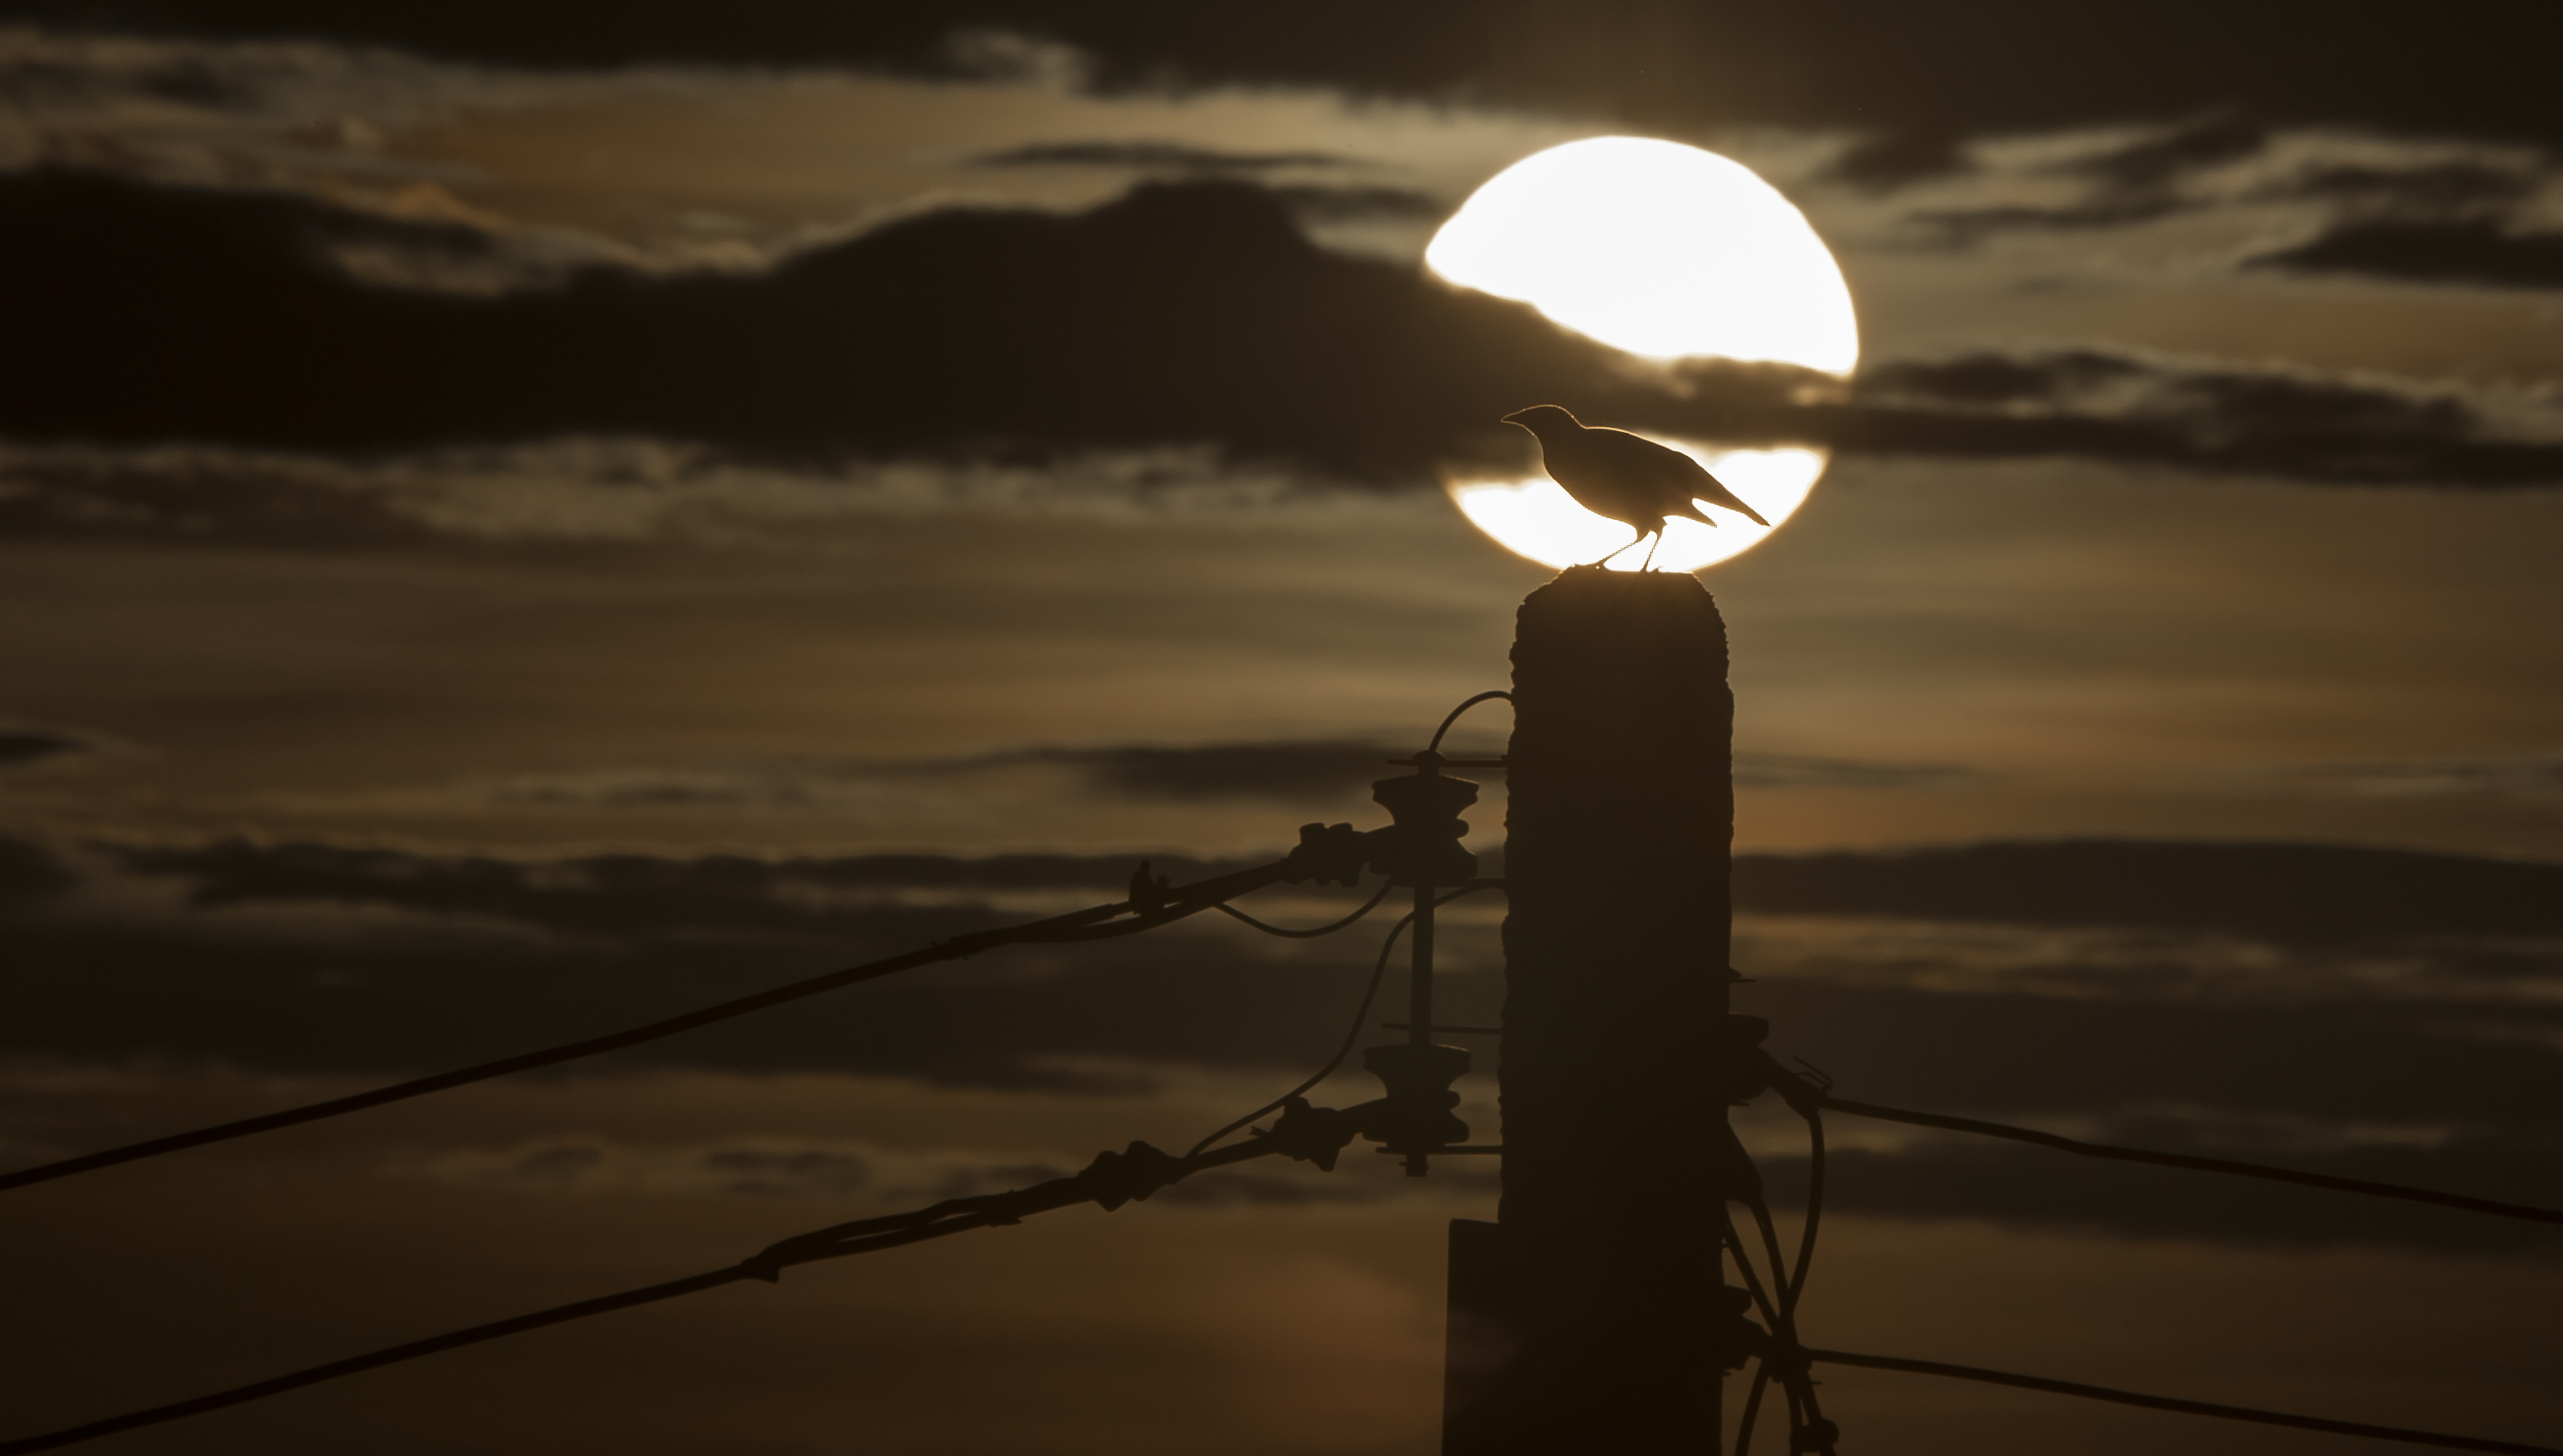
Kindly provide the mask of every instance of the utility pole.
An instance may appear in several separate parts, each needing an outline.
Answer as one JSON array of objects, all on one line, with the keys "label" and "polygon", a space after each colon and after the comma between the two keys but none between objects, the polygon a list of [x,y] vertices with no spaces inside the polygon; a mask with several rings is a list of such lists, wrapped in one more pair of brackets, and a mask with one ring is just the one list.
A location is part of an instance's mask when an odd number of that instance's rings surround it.
[{"label": "utility pole", "polygon": [[1455,1222],[1444,1456],[1666,1456],[1718,1451],[1721,1377],[1731,1362],[1737,1296],[1726,1290],[1718,1233],[1727,1102],[1753,1078],[1727,1029],[1732,718],[1724,626],[1707,591],[1689,575],[1572,568],[1521,606],[1514,648],[1505,878],[1507,987],[1500,1080],[1504,1154],[1499,1223]]}]

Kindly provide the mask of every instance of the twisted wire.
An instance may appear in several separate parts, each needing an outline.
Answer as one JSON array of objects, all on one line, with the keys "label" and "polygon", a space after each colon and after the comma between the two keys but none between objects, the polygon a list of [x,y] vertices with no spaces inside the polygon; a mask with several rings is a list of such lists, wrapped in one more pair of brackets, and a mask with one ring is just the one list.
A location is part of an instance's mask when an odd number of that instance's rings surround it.
[{"label": "twisted wire", "polygon": [[1202,1170],[1283,1151],[1279,1145],[1257,1142],[1178,1160],[1155,1154],[1158,1163],[1133,1175],[1119,1175],[1116,1161],[1135,1162],[1144,1145],[1134,1145],[1130,1155],[1105,1155],[1083,1174],[1004,1192],[945,1200],[925,1208],[840,1224],[782,1240],[731,1266],[412,1341],[200,1396],[0,1443],[0,1456],[30,1456],[129,1430],[198,1415],[451,1350],[751,1280],[775,1282],[785,1267],[901,1247],[974,1229],[1015,1223],[1025,1216],[1092,1201],[1112,1207]]}]

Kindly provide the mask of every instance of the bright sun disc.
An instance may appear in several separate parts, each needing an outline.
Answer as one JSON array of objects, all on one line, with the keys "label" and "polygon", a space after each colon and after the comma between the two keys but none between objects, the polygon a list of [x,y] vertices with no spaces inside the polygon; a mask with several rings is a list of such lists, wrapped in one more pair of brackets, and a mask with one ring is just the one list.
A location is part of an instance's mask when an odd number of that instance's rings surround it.
[{"label": "bright sun disc", "polygon": [[[1831,254],[1795,206],[1740,163],[1677,142],[1603,136],[1561,145],[1523,159],[1485,183],[1441,229],[1425,253],[1428,266],[1453,282],[1528,303],[1557,323],[1629,352],[1661,360],[1704,356],[1792,364],[1846,378],[1858,360],[1858,333],[1849,290]],[[1511,550],[1554,567],[1589,562],[1628,538],[1630,528],[1586,511],[1543,475],[1526,479],[1454,481],[1452,493],[1471,520]],[[1689,454],[1777,526],[1803,501],[1826,465],[1825,453],[1804,449],[1735,451],[1707,442],[1659,440]],[[1740,516],[1711,507],[1717,528],[1673,520],[1654,561],[1657,569],[1688,571],[1735,556],[1770,533]],[[1644,548],[1613,556],[1614,569],[1635,570]]]}]

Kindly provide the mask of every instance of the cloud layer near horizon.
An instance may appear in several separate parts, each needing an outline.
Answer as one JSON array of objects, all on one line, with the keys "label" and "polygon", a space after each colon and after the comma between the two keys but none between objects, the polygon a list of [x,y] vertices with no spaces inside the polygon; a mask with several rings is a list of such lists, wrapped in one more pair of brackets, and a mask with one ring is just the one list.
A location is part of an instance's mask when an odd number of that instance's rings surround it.
[{"label": "cloud layer near horizon", "polygon": [[[1744,855],[1737,864],[1743,1008],[1773,1018],[1775,1045],[1813,1059],[1870,1099],[2046,1120],[2162,1146],[2279,1151],[2304,1166],[2517,1192],[2545,1133],[2528,1108],[2563,1047],[2541,946],[2563,934],[2563,867],[2520,861],[2301,846],[2092,841],[1864,854]],[[20,950],[0,1051],[21,1066],[237,1070],[383,1077],[578,1035],[1048,909],[1115,897],[1132,861],[1118,856],[471,856],[396,849],[230,840],[155,846],[0,844],[0,909]],[[882,983],[641,1049],[590,1071],[685,1068],[722,1074],[886,1076],[950,1087],[1125,1097],[1187,1077],[1281,1075],[1321,1055],[1359,995],[1374,926],[1336,942],[1281,945],[1209,922],[1075,952],[1025,948]],[[1850,1207],[2260,1240],[2440,1242],[2444,1226],[2356,1209],[2312,1219],[2284,1197],[2224,1204],[2184,1188],[2130,1196],[2137,1183],[1933,1140],[1877,1142],[1855,1129],[1842,1175]],[[847,1192],[864,1154],[792,1161],[770,1141],[667,1167],[688,1186]],[[533,1189],[661,1166],[594,1140],[555,1140],[469,1165]],[[1454,918],[1443,999],[1461,1021],[1500,1020],[1490,910]],[[1157,868],[1185,881],[1228,866],[1160,857]],[[1265,912],[1315,920],[1317,903]]]}]

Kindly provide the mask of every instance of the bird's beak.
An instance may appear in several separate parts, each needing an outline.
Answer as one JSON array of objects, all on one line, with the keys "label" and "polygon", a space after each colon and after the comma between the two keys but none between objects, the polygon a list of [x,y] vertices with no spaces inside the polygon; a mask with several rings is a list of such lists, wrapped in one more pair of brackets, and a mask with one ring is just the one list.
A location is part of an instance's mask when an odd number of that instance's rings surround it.
[{"label": "bird's beak", "polygon": [[1499,422],[1518,425],[1524,424],[1522,417],[1527,411],[1518,411],[1501,418]]}]

